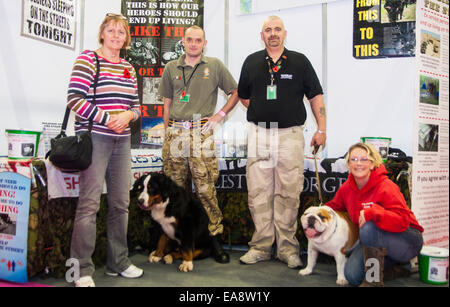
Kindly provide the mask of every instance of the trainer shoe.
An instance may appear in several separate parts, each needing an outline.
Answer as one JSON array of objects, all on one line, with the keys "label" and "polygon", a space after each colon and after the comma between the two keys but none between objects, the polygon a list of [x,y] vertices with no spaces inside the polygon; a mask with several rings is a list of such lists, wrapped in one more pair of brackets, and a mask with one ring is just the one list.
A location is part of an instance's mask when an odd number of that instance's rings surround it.
[{"label": "trainer shoe", "polygon": [[120,274],[122,277],[131,279],[140,278],[143,274],[144,273],[143,270],[133,265],[130,265],[126,270],[120,273],[113,272],[109,270],[106,271],[106,274],[110,276],[117,276]]},{"label": "trainer shoe", "polygon": [[288,267],[294,269],[302,266],[303,264],[301,260],[297,254],[291,254],[291,255],[287,257],[287,260],[285,257],[281,256],[278,257],[280,260],[286,263],[287,263]]},{"label": "trainer shoe", "polygon": [[84,276],[82,277],[76,281],[75,282],[75,287],[95,287],[95,284],[91,276]]},{"label": "trainer shoe", "polygon": [[254,249],[250,249],[246,254],[241,257],[240,258],[240,262],[244,264],[254,264],[261,261],[266,261],[271,259],[271,254],[267,252],[261,251]]}]

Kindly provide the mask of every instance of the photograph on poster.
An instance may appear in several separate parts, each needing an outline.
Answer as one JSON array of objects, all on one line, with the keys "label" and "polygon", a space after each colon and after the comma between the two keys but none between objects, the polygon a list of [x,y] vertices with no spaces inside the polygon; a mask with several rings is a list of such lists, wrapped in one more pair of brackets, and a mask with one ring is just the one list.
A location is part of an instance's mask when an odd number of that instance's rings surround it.
[{"label": "photograph on poster", "polygon": [[415,21],[416,17],[415,15],[416,11],[416,0],[383,0],[381,3],[381,23],[395,23],[400,22]]},{"label": "photograph on poster", "polygon": [[130,62],[140,66],[154,65],[158,63],[159,59],[158,39],[142,38],[134,39],[132,43],[129,51],[127,51],[126,59]]},{"label": "photograph on poster", "polygon": [[420,76],[420,95],[419,102],[422,103],[434,105],[439,106],[439,99],[440,83],[439,79],[427,76],[421,75]]},{"label": "photograph on poster", "polygon": [[419,148],[418,150],[422,152],[438,152],[438,148],[439,142],[438,143],[439,135],[439,126],[430,124],[420,123],[419,126],[419,135],[418,133],[419,141]]},{"label": "photograph on poster", "polygon": [[384,33],[383,38],[383,46],[382,53],[387,56],[395,56],[399,55],[410,56],[414,56],[415,52],[415,40],[416,42],[415,33],[415,25],[414,21],[409,23],[398,23],[391,27],[385,27],[383,30]]},{"label": "photograph on poster", "polygon": [[175,60],[179,58],[183,53],[184,55],[184,48],[182,44],[182,40],[166,38],[167,39],[163,39],[162,56],[162,65],[164,65],[173,60]]},{"label": "photograph on poster", "polygon": [[162,97],[158,96],[158,91],[161,80],[161,78],[143,78],[143,104],[163,104]]},{"label": "photograph on poster", "polygon": [[164,126],[162,118],[142,118],[141,139],[141,145],[150,145],[158,147],[162,146],[164,138]]},{"label": "photograph on poster", "polygon": [[241,14],[251,14],[253,10],[252,7],[252,0],[240,0],[240,5],[239,10]]},{"label": "photograph on poster", "polygon": [[14,235],[15,237],[16,233],[16,224],[17,216],[16,214],[12,214],[0,213],[0,234]]},{"label": "photograph on poster", "polygon": [[421,33],[420,51],[422,55],[423,54],[438,58],[440,58],[440,46],[441,42],[440,35],[430,32],[426,30],[422,30]]}]

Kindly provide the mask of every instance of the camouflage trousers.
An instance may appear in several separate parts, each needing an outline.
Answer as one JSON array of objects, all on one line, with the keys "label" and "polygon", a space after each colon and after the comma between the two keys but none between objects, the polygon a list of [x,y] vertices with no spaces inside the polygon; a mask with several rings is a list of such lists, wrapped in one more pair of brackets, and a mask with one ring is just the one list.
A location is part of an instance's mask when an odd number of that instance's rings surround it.
[{"label": "camouflage trousers", "polygon": [[249,122],[248,137],[247,180],[249,209],[255,226],[255,231],[249,244],[250,248],[266,252],[271,252],[272,246],[275,241],[277,246],[277,258],[286,261],[290,255],[295,254],[299,255],[299,243],[296,237],[297,227],[297,220],[300,200],[299,199],[303,187],[304,175],[304,144],[303,127],[299,126],[281,129],[265,129]]},{"label": "camouflage trousers", "polygon": [[219,177],[218,161],[216,156],[213,131],[203,134],[200,129],[178,129],[170,127],[166,130],[162,153],[164,173],[180,186],[186,189],[190,176],[195,187],[196,193],[203,205],[207,213],[210,222],[208,227],[211,235],[213,236],[224,233],[222,224],[223,216],[218,204],[217,195],[215,187],[215,183]]}]

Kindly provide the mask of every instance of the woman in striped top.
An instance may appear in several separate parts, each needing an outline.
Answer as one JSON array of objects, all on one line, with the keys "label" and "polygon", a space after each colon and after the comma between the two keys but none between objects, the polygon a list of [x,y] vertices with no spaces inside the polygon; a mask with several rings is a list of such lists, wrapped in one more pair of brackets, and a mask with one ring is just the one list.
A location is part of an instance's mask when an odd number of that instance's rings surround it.
[{"label": "woman in striped top", "polygon": [[96,93],[95,105],[91,103],[93,96],[93,83],[96,73],[96,60],[94,51],[87,50],[77,57],[73,68],[68,91],[68,107],[76,113],[75,132],[88,131],[89,121],[93,121],[92,134],[93,149],[91,165],[87,170],[80,172],[79,185],[79,197],[71,243],[71,257],[78,260],[80,267],[80,278],[75,281],[75,286],[95,286],[92,277],[95,270],[91,257],[95,249],[96,231],[96,214],[99,209],[104,182],[106,181],[108,206],[107,227],[107,274],[114,276],[121,275],[128,278],[142,277],[143,271],[132,264],[128,258],[127,237],[129,196],[131,181],[131,135],[129,123],[138,119],[140,115],[139,103],[135,70],[131,64],[119,56],[121,49],[129,47],[131,39],[127,20],[123,15],[108,14],[101,24],[98,37],[101,47],[95,51],[98,55],[100,70]]}]

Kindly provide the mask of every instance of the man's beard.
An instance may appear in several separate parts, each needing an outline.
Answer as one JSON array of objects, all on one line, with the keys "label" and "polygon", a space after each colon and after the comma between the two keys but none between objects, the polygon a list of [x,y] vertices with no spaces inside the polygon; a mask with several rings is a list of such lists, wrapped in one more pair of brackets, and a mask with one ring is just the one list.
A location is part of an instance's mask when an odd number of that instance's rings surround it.
[{"label": "man's beard", "polygon": [[270,37],[268,41],[268,45],[272,47],[276,47],[281,45],[282,43],[281,38],[277,36],[272,36],[274,37]]}]

